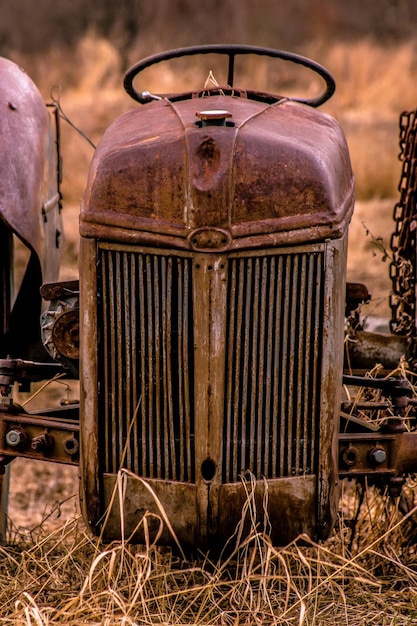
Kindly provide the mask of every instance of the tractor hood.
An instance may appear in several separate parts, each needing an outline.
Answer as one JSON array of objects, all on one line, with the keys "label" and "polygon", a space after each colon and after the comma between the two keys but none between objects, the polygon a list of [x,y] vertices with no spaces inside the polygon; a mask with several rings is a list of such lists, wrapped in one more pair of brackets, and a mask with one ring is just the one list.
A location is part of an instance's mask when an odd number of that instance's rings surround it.
[{"label": "tractor hood", "polygon": [[81,235],[88,236],[188,248],[195,233],[208,228],[223,233],[229,247],[247,247],[321,240],[338,237],[345,231],[353,209],[353,178],[348,151],[343,133],[334,119],[310,107],[284,99],[271,105],[240,97],[219,95],[176,102],[156,101],[122,115],[106,132],[94,156],[81,211]]}]

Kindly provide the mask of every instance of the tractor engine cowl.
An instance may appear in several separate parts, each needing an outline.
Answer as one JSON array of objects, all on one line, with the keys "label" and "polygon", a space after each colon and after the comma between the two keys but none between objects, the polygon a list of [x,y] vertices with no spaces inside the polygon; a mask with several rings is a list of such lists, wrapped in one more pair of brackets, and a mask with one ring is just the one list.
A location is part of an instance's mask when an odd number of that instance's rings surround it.
[{"label": "tractor engine cowl", "polygon": [[[347,148],[341,129],[332,118],[311,108],[283,100],[271,106],[237,97],[218,96],[208,99],[194,99],[176,103],[162,100],[124,114],[106,132],[93,160],[81,215],[81,235],[133,243],[154,244],[158,234],[158,244],[189,250],[195,229],[210,227],[224,228],[230,239],[228,248],[235,249],[319,241],[340,236],[345,230],[353,209],[353,180]],[[213,110],[225,110],[229,116],[225,125],[203,125],[196,115],[209,107]]]},{"label": "tractor engine cowl", "polygon": [[[302,532],[318,539],[329,536],[337,510],[337,441],[343,356],[343,334],[347,231],[353,207],[353,178],[344,136],[335,120],[306,106],[283,99],[272,105],[242,97],[218,95],[175,102],[162,99],[122,115],[106,132],[93,160],[81,214],[80,316],[82,401],[81,406],[82,467],[85,516],[97,531],[115,487],[118,470],[125,467],[124,513],[121,517],[117,497],[108,517],[103,534],[109,538],[120,537],[123,518],[127,534],[143,537],[136,527],[144,511],[160,514],[157,501],[161,502],[182,545],[219,545],[232,534],[240,520],[244,501],[253,487],[259,517],[276,543],[286,543]],[[167,527],[160,540],[173,543]],[[269,518],[261,519],[265,501]]]}]

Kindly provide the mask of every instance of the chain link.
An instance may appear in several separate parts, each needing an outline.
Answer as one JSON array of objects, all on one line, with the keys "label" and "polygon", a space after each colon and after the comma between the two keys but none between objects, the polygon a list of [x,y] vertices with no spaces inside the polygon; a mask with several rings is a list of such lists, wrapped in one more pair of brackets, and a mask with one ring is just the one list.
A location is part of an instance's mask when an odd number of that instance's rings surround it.
[{"label": "chain link", "polygon": [[400,128],[399,141],[400,151],[399,158],[402,163],[402,171],[399,186],[400,198],[394,209],[395,230],[391,238],[392,260],[390,267],[390,274],[392,282],[392,294],[390,300],[390,305],[392,313],[391,330],[395,334],[412,337],[416,336],[416,265],[417,259],[416,248],[417,208],[417,110],[403,113],[400,118]]}]

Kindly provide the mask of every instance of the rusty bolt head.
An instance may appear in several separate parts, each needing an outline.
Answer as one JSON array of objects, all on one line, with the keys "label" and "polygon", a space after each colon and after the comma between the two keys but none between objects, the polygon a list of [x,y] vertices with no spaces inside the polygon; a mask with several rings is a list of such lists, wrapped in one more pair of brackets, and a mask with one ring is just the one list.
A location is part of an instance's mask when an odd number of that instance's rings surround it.
[{"label": "rusty bolt head", "polygon": [[62,295],[62,293],[63,291],[61,286],[60,286],[57,285],[52,288],[51,293],[53,299],[59,299]]},{"label": "rusty bolt head", "polygon": [[31,446],[32,449],[39,452],[45,452],[49,450],[53,446],[54,440],[52,436],[48,433],[43,433],[38,436],[32,439]]}]

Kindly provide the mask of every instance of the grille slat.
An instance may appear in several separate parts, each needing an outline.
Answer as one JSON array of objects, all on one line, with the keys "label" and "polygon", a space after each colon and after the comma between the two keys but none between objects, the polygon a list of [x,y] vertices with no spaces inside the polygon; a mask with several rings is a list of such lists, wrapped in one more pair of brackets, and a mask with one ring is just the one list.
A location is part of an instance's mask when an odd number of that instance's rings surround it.
[{"label": "grille slat", "polygon": [[287,387],[287,377],[288,357],[287,344],[289,340],[287,324],[288,320],[286,313],[286,307],[290,300],[290,284],[289,280],[291,267],[290,266],[290,257],[281,260],[286,263],[282,270],[280,276],[285,287],[284,298],[280,297],[280,317],[277,321],[279,325],[282,341],[280,348],[281,378],[277,379],[276,384],[276,391],[280,406],[275,418],[280,422],[281,427],[280,432],[280,475],[286,475],[286,460],[290,463],[291,455],[290,440],[287,436],[288,430],[288,425],[287,394],[283,392]]},{"label": "grille slat", "polygon": [[[111,439],[111,431],[110,406],[106,401],[103,408],[104,426],[103,430],[104,438],[104,450],[107,456],[111,449],[109,443]],[[103,321],[102,333],[103,353],[103,361],[104,371],[107,372],[109,367],[109,357],[110,353],[109,338],[108,316]],[[111,297],[107,289],[107,284],[101,280],[103,287],[102,290],[102,297],[104,301],[109,302],[109,307],[111,311]],[[105,274],[109,275],[109,269],[105,259],[103,261],[102,266],[102,274],[101,279],[102,279]],[[106,455],[106,465],[110,464],[111,461]],[[109,386],[107,381],[103,381],[104,385]]]},{"label": "grille slat", "polygon": [[[118,436],[118,427],[116,418],[117,410],[117,406],[115,406],[110,402],[109,410],[111,411],[111,431],[109,437],[109,447],[110,445],[109,455],[114,465],[116,462],[116,448],[118,445],[118,441],[113,442],[116,445],[112,445],[112,433],[116,433]],[[116,291],[113,288],[108,291],[110,295],[109,303],[110,305],[110,311],[108,327],[109,327],[109,336],[111,340],[111,334],[110,329],[116,327],[115,308]],[[117,367],[115,374],[116,375],[108,377],[109,384],[107,386],[112,396],[115,397],[117,385]],[[110,361],[117,358],[117,354],[114,349],[114,347],[109,341],[108,365]],[[112,285],[114,282],[113,259],[109,259],[109,277]]]},{"label": "grille slat", "polygon": [[[234,392],[232,393],[233,401],[233,405],[232,409],[233,413],[233,437],[232,441],[236,441],[239,437],[242,438],[241,427],[239,423],[239,399],[238,395],[239,391],[239,387],[234,384]],[[242,335],[242,326],[243,322],[242,318],[244,293],[243,288],[243,282],[238,281],[238,298],[235,312],[237,321],[237,331],[241,337]],[[236,342],[236,352],[229,352],[228,355],[235,355],[235,362],[233,368],[233,375],[235,374],[237,366],[241,358],[242,342]],[[231,471],[237,466],[238,460],[238,452],[237,447],[233,447],[233,463]],[[226,446],[229,448],[228,442],[231,440],[227,439]],[[233,328],[229,326],[231,328],[231,332],[233,332]]]},{"label": "grille slat", "polygon": [[[181,271],[178,282],[178,298],[182,305],[178,310],[178,342],[180,346],[183,345],[183,318],[182,320],[184,298],[183,287],[184,278]],[[183,378],[179,376],[178,386],[179,390],[179,411],[180,415],[179,424],[179,435],[181,441],[184,437],[184,391]],[[183,354],[181,348],[178,353],[178,360],[179,372],[183,371],[184,366],[183,361]],[[179,469],[180,476],[182,476],[185,460],[183,454],[179,458]]]},{"label": "grille slat", "polygon": [[[137,273],[135,261],[132,255],[125,255],[130,261],[130,280],[133,286],[130,292],[130,303],[129,303],[131,319],[130,320],[130,331],[131,361],[131,370],[132,374],[130,383],[132,387],[132,405],[134,422],[131,429],[130,445],[131,455],[129,458],[130,465],[137,473],[138,469],[139,450],[138,445],[138,416],[140,409],[139,399],[141,396],[138,390],[137,363],[137,344],[136,337],[139,321],[137,315],[137,308],[135,305],[135,300],[137,277]],[[128,275],[125,279],[129,280]]]},{"label": "grille slat", "polygon": [[[259,400],[258,398],[259,405],[265,408],[265,387],[268,383],[268,375],[265,371],[265,357],[266,353],[265,336],[265,324],[261,324],[259,332],[258,353],[258,358],[259,370],[258,377],[261,383],[258,387]],[[260,475],[262,468],[261,461],[263,453],[267,446],[267,440],[266,436],[268,425],[265,413],[262,419],[258,419],[257,438],[257,475]],[[266,302],[267,298],[265,257],[261,261],[261,276],[259,300],[260,300],[260,319],[266,320]]]},{"label": "grille slat", "polygon": [[[140,398],[141,398],[138,428],[141,454],[138,460],[138,473],[146,477],[147,473],[146,461],[147,459],[147,449],[146,430],[147,428],[146,419],[148,412],[148,402],[147,398],[145,374],[146,370],[146,346],[147,342],[146,327],[146,310],[144,286],[145,268],[143,255],[139,255],[137,260],[138,266],[138,274],[136,286],[139,309],[139,315],[140,341],[137,349],[140,356],[140,363],[138,379],[140,382]],[[131,307],[135,308],[134,303]]]},{"label": "grille slat", "polygon": [[[191,414],[190,398],[192,392],[190,388],[190,377],[182,377],[183,385],[182,404],[183,408],[183,422],[185,431],[184,435],[186,444],[185,451],[186,452],[183,465],[186,470],[186,474],[190,476],[192,472],[191,461],[192,449],[191,445],[192,439],[192,435],[190,427],[190,420],[186,419],[186,416]],[[190,267],[187,263],[182,269],[183,275],[180,282],[183,286],[183,305],[181,309],[182,315],[182,336],[185,337],[190,326],[192,318],[190,319],[187,303],[192,300],[192,293],[190,289],[191,282]],[[189,351],[185,349],[185,342],[181,340],[180,345],[182,348],[182,365],[184,371],[191,371],[190,366]]]},{"label": "grille slat", "polygon": [[[145,330],[147,341],[141,348],[145,354],[145,369],[143,373],[146,382],[145,384],[144,395],[147,401],[146,413],[143,413],[144,423],[146,423],[146,429],[142,434],[143,439],[145,444],[144,448],[147,461],[145,475],[148,476],[152,470],[154,477],[158,477],[158,466],[154,462],[154,455],[155,449],[158,444],[154,436],[154,426],[156,417],[154,403],[155,381],[154,368],[155,364],[154,351],[154,347],[157,340],[153,333],[154,323],[154,308],[153,297],[154,293],[151,260],[147,254],[145,260],[146,293],[144,303],[147,323]],[[152,445],[147,445],[148,441]]]},{"label": "grille slat", "polygon": [[[99,429],[105,451],[103,462],[105,472],[117,472],[122,462],[125,445],[126,451],[124,466],[145,477],[190,481],[194,480],[194,446],[193,387],[188,380],[192,377],[193,365],[192,290],[189,258],[140,253],[102,247],[99,251],[101,268],[99,287],[99,325],[103,334],[99,343],[100,382],[99,405],[104,427]],[[136,409],[137,416],[128,441],[127,437]]]},{"label": "grille slat", "polygon": [[[132,371],[131,356],[132,341],[131,340],[131,330],[132,326],[130,317],[131,307],[127,306],[120,312],[121,322],[126,330],[125,335],[125,339],[126,371]],[[125,398],[126,396],[126,413],[133,416],[132,401],[132,376],[128,376],[125,381],[126,389]],[[128,256],[123,253],[122,258],[123,284],[127,284],[129,280],[129,269]],[[127,462],[129,466],[132,466],[134,455],[131,444],[127,448]],[[122,359],[125,357],[120,349],[120,358]],[[128,428],[130,424],[127,424],[127,429],[125,437],[127,438],[128,434]],[[120,372],[124,371],[122,365],[120,368]]]},{"label": "grille slat", "polygon": [[164,334],[163,341],[163,345],[166,351],[163,362],[164,364],[164,382],[166,386],[167,392],[164,397],[165,402],[164,407],[164,427],[167,434],[167,443],[165,457],[167,471],[172,473],[172,459],[175,452],[175,444],[173,428],[168,416],[173,414],[173,405],[172,374],[171,363],[168,355],[171,354],[171,338],[168,313],[172,307],[171,293],[166,286],[172,282],[172,259],[165,260],[166,267],[164,291],[166,294],[166,305],[163,312],[163,330]]},{"label": "grille slat", "polygon": [[[266,340],[267,344],[266,353],[266,361],[265,365],[266,369],[265,402],[265,420],[266,424],[265,439],[265,465],[268,466],[277,455],[271,455],[272,450],[277,451],[277,441],[276,420],[270,419],[274,413],[273,396],[273,388],[275,379],[278,377],[278,363],[276,358],[274,358],[273,343],[271,339],[273,336],[273,322],[275,315],[275,308],[276,306],[274,290],[270,289],[268,282],[266,304],[266,310],[269,311],[268,322],[266,329]],[[272,275],[275,274],[276,258],[272,256],[270,271]],[[267,264],[265,261],[265,271],[267,271]]]},{"label": "grille slat", "polygon": [[318,341],[322,320],[324,282],[322,252],[305,252],[298,254],[270,255],[256,258],[246,257],[229,259],[228,306],[228,335],[226,377],[223,470],[223,482],[236,482],[244,470],[250,470],[258,477],[274,478],[313,473],[316,467],[316,424],[319,420],[319,394],[321,358]]}]

